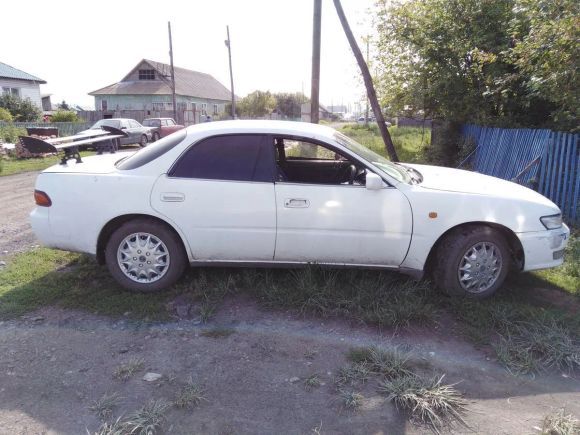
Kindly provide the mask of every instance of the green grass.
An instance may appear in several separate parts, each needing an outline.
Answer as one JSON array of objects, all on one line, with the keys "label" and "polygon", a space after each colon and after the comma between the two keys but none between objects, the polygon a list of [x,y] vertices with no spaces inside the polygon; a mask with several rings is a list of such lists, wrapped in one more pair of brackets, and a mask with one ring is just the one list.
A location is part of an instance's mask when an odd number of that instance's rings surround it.
[{"label": "green grass", "polygon": [[[2,169],[0,172],[0,176],[4,176],[17,174],[26,172],[39,171],[43,170],[60,162],[60,156],[46,156],[48,157],[43,157],[23,159],[11,158],[2,160]],[[84,151],[80,153],[82,157],[90,156],[96,153],[92,151]]]},{"label": "green grass", "polygon": [[[415,282],[401,275],[386,272],[352,269],[330,270],[312,266],[301,269],[241,269],[207,268],[190,269],[182,280],[173,288],[159,294],[134,294],[123,290],[115,283],[104,266],[100,266],[88,256],[41,248],[8,258],[8,265],[0,270],[0,319],[12,318],[44,306],[53,305],[116,317],[127,315],[130,319],[150,321],[171,319],[170,302],[178,296],[185,297],[197,308],[201,319],[209,321],[225,297],[243,292],[253,297],[266,308],[277,310],[290,309],[297,313],[326,317],[339,317],[381,328],[399,329],[435,325],[449,318],[453,319],[452,329],[477,345],[495,348],[499,362],[515,373],[557,369],[578,370],[580,354],[580,321],[574,301],[558,306],[536,296],[534,288],[545,288],[554,293],[561,290],[553,280],[546,280],[542,276],[512,277],[494,298],[482,301],[444,297],[427,282]],[[364,362],[372,371],[388,375],[394,356],[367,349],[352,362]],[[572,255],[565,266],[553,273],[560,278],[575,279],[577,268]],[[217,338],[231,333],[218,328],[213,333],[210,328],[206,335]],[[399,366],[404,368],[404,356],[399,355]]]},{"label": "green grass", "polygon": [[[430,143],[430,130],[410,127],[390,127],[389,131],[400,161],[412,163],[420,163],[424,162],[424,150]],[[376,124],[372,124],[368,126],[352,124],[344,126],[340,131],[348,136],[383,156],[388,157],[381,137]]]}]

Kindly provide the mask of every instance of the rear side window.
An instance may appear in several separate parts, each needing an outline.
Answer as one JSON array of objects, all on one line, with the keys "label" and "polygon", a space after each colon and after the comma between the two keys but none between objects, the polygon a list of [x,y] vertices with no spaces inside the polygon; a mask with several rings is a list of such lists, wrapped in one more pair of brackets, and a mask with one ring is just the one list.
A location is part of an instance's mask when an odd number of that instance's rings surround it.
[{"label": "rear side window", "polygon": [[138,151],[134,154],[124,159],[117,163],[117,168],[121,170],[129,170],[138,168],[148,163],[169,151],[185,139],[187,130],[183,129],[157,141]]},{"label": "rear side window", "polygon": [[205,139],[191,147],[175,164],[169,175],[174,177],[221,180],[273,182],[273,148],[269,147],[267,137],[259,135],[228,135],[226,136],[217,136]]}]

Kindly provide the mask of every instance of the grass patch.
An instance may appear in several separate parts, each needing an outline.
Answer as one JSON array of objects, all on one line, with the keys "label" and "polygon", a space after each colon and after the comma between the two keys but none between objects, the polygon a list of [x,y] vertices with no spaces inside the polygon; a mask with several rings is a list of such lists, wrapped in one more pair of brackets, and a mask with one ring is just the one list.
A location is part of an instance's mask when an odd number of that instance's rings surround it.
[{"label": "grass patch", "polygon": [[580,236],[577,232],[571,235],[565,254],[565,260],[563,265],[557,268],[534,272],[533,275],[538,276],[550,284],[571,294],[580,297]]},{"label": "grass patch", "polygon": [[408,375],[411,371],[409,360],[409,355],[402,353],[399,349],[387,350],[371,346],[351,349],[347,356],[355,365],[359,365],[363,364],[368,368],[369,372],[375,375],[380,375],[389,378],[393,378]]},{"label": "grass patch", "polygon": [[307,390],[311,390],[317,388],[321,386],[321,381],[318,375],[317,374],[313,374],[305,379],[304,381],[304,385]]},{"label": "grass patch", "polygon": [[341,404],[345,409],[353,411],[358,409],[362,404],[364,399],[363,395],[357,392],[350,390],[339,390],[339,399]]},{"label": "grass patch", "polygon": [[[60,162],[61,158],[60,156],[52,155],[53,156],[27,158],[27,159],[12,158],[4,159],[3,164],[2,171],[0,172],[0,176],[12,175],[26,172],[41,171]],[[95,155],[95,151],[81,151],[81,157],[85,157]]]},{"label": "grass patch", "polygon": [[466,403],[459,392],[451,385],[442,384],[443,376],[430,379],[425,379],[412,374],[384,380],[379,385],[379,392],[387,397],[388,401],[393,401],[397,408],[406,412],[413,422],[429,426],[434,432],[439,433],[442,429],[453,426],[457,422],[467,427],[463,417],[466,411]]},{"label": "grass patch", "polygon": [[340,390],[346,386],[350,386],[354,385],[358,383],[365,383],[370,377],[372,373],[369,365],[365,362],[357,362],[350,365],[339,368],[334,380],[336,387]]},{"label": "grass patch", "polygon": [[138,371],[142,370],[144,366],[144,361],[140,358],[133,358],[127,362],[122,364],[116,368],[113,374],[113,378],[124,381],[128,380],[131,377]]},{"label": "grass patch", "polygon": [[207,400],[204,395],[205,390],[201,386],[190,379],[186,385],[179,391],[173,403],[176,407],[181,408],[185,408],[192,409],[200,405],[202,401],[206,401]]},{"label": "grass patch", "polygon": [[541,435],[577,435],[580,431],[580,422],[572,415],[566,413],[564,409],[561,409],[551,414],[546,416],[542,422],[540,430]]},{"label": "grass patch", "polygon": [[131,415],[123,422],[123,426],[126,430],[128,434],[143,435],[153,435],[158,433],[166,419],[165,414],[171,405],[161,398],[160,400],[152,400],[144,406]]},{"label": "grass patch", "polygon": [[[430,144],[431,136],[431,130],[411,127],[399,127],[393,126],[388,129],[399,158],[402,162],[417,163],[422,163],[425,161],[424,154],[424,149]],[[385,146],[376,123],[368,126],[354,124],[346,124],[340,131],[346,135],[376,152],[382,156],[389,157],[386,151]]]},{"label": "grass patch", "polygon": [[111,394],[105,394],[99,399],[94,402],[88,409],[93,412],[102,420],[106,420],[110,418],[113,413],[113,409],[118,406],[122,398],[120,397],[118,393],[113,393]]},{"label": "grass patch", "polygon": [[[120,417],[116,421],[112,422],[103,422],[96,432],[93,432],[93,435],[126,435],[127,432]],[[87,435],[92,435],[87,429]]]},{"label": "grass patch", "polygon": [[235,333],[235,329],[221,327],[218,327],[207,330],[205,330],[200,334],[205,337],[217,339],[222,338],[226,338]]}]

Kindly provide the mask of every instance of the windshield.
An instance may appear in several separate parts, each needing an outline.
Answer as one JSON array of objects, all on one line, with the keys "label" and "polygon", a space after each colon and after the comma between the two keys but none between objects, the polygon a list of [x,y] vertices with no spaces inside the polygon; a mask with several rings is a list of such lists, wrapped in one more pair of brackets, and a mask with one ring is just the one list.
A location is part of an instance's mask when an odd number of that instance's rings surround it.
[{"label": "windshield", "polygon": [[161,125],[161,121],[160,120],[152,119],[145,119],[142,124],[143,126],[154,127],[158,127]]},{"label": "windshield", "polygon": [[120,121],[119,120],[107,119],[102,119],[95,123],[91,128],[92,129],[98,129],[102,127],[103,126],[108,126],[113,127],[119,129],[121,125]]},{"label": "windshield", "polygon": [[386,158],[376,153],[370,149],[360,144],[354,140],[339,132],[335,132],[335,140],[343,146],[379,168],[388,175],[399,181],[407,183],[411,183],[412,179],[407,170],[403,167],[397,166]]}]

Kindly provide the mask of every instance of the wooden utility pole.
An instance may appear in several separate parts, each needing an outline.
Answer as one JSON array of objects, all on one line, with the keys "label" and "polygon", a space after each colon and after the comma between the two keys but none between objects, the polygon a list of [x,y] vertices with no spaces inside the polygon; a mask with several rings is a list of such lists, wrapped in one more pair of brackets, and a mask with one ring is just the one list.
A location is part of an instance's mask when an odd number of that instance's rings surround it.
[{"label": "wooden utility pole", "polygon": [[168,20],[169,45],[170,50],[169,51],[170,60],[171,76],[172,99],[173,111],[173,117],[176,122],[179,122],[177,118],[176,97],[175,77],[174,70],[173,56],[172,43],[171,24]]},{"label": "wooden utility pole", "polygon": [[229,29],[229,25],[226,26],[227,32],[227,39],[225,43],[228,49],[229,63],[230,74],[231,88],[231,113],[232,119],[235,119],[235,115],[236,111],[235,106],[235,102],[234,85],[232,65],[231,50],[231,45]]},{"label": "wooden utility pole", "polygon": [[310,112],[311,122],[317,124],[319,121],[319,96],[320,74],[320,61],[321,39],[321,0],[314,0],[313,21],[313,37],[312,60],[311,96],[311,108]]},{"label": "wooden utility pole", "polygon": [[383,114],[378,101],[370,73],[366,63],[350,28],[348,21],[344,13],[340,0],[333,0],[338,15],[354,55],[358,63],[362,73],[369,101],[375,115],[382,138],[385,144],[386,151],[393,162],[398,162],[399,160],[385,122]]}]

